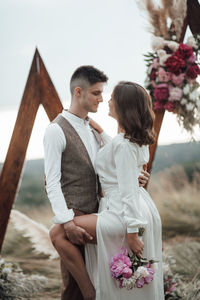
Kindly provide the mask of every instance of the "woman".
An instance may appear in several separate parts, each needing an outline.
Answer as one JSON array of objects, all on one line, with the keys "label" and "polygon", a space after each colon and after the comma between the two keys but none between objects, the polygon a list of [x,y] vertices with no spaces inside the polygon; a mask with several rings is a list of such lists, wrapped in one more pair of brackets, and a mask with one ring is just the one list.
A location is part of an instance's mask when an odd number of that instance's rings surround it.
[{"label": "woman", "polygon": [[[138,176],[141,171],[143,165],[147,163],[149,159],[148,145],[154,143],[153,122],[153,114],[150,97],[144,88],[135,83],[129,82],[120,82],[114,89],[109,105],[110,110],[109,114],[118,121],[119,131],[117,136],[111,140],[104,134],[104,141],[106,144],[98,153],[95,163],[96,169],[105,195],[100,202],[98,214],[80,216],[74,218],[75,224],[81,227],[93,236],[93,240],[85,246],[87,271],[81,255],[77,247],[67,240],[61,225],[55,225],[53,230],[59,235],[62,235],[62,247],[55,245],[58,252],[67,265],[68,269],[76,280],[82,292],[84,299],[113,300],[121,299],[154,300],[164,300],[162,265],[161,224],[159,214],[152,200],[147,192],[138,185]],[[112,256],[118,252],[123,246],[132,251],[140,257],[144,256],[149,259],[156,259],[160,262],[154,267],[156,268],[154,278],[151,284],[145,286],[141,289],[136,288],[128,291],[125,289],[119,289],[116,281],[111,276],[109,266],[109,262]],[[141,241],[138,235],[139,228],[146,228]],[[92,124],[101,134],[102,130],[101,127],[92,122]]]}]

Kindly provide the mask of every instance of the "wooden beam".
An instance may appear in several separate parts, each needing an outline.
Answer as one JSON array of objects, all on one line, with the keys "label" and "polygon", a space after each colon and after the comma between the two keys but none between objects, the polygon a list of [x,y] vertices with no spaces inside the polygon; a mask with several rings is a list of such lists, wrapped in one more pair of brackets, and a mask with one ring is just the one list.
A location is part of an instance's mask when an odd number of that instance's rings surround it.
[{"label": "wooden beam", "polygon": [[187,0],[188,13],[187,16],[188,20],[188,24],[193,35],[196,34],[200,34],[200,5],[198,1],[199,0]]},{"label": "wooden beam", "polygon": [[62,111],[63,107],[58,95],[48,74],[37,49],[36,49],[22,99],[9,147],[0,177],[0,252],[1,250],[6,230],[11,209],[15,198],[19,183],[23,166],[28,145],[38,109],[40,104],[42,104],[48,115],[50,120],[54,119],[58,113]]}]

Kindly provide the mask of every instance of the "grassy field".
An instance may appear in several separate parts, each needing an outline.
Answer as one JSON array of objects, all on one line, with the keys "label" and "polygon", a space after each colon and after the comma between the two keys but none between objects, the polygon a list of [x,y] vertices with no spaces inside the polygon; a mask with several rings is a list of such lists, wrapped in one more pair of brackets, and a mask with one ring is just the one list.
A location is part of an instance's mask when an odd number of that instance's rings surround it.
[{"label": "grassy field", "polygon": [[[165,265],[165,271],[173,275],[177,283],[177,290],[184,300],[196,300],[200,299],[200,226],[199,218],[200,214],[200,177],[198,173],[194,174],[192,182],[189,182],[187,177],[182,167],[173,167],[152,175],[148,189],[158,208],[160,213],[163,225],[163,254]],[[26,275],[37,274],[41,275],[49,280],[38,294],[28,298],[30,299],[52,300],[60,299],[60,293],[61,281],[59,267],[59,259],[51,260],[46,256],[42,254],[36,255],[31,247],[30,241],[9,224],[2,252],[2,256],[5,260],[18,263]],[[19,209],[38,222],[40,222],[49,228],[51,224],[52,216],[51,210],[49,206],[37,208],[20,207]],[[176,298],[167,298],[171,300]]]}]

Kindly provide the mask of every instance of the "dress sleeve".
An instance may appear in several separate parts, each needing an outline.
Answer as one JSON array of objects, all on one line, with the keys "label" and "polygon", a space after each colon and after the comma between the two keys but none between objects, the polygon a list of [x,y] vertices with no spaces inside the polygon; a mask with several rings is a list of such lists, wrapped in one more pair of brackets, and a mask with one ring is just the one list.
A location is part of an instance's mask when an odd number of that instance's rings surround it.
[{"label": "dress sleeve", "polygon": [[112,140],[112,137],[108,135],[104,130],[100,135],[101,135],[101,139],[102,139],[104,145],[108,143]]},{"label": "dress sleeve", "polygon": [[139,188],[137,168],[137,148],[133,145],[129,145],[127,140],[126,142],[119,143],[114,149],[114,158],[116,166],[117,173],[117,177],[119,188],[121,201],[123,202],[123,208],[124,220],[126,224],[128,233],[133,233],[138,232],[140,227],[145,227],[146,223],[143,219],[141,215],[140,203],[139,198]]}]

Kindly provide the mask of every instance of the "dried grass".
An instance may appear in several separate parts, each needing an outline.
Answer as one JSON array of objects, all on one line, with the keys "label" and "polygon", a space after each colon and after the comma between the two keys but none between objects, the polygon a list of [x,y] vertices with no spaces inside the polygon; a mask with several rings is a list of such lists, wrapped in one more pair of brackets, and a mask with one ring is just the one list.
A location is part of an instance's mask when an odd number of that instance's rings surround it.
[{"label": "dried grass", "polygon": [[172,237],[178,234],[193,236],[200,236],[200,224],[199,220],[200,214],[200,178],[199,174],[194,174],[193,182],[189,184],[186,174],[181,166],[174,166],[173,168],[167,169],[152,176],[148,189],[152,197],[156,204],[161,216],[163,227],[163,237],[165,238]]}]

